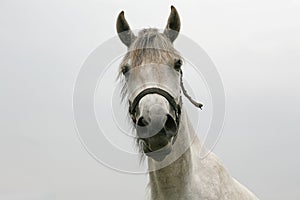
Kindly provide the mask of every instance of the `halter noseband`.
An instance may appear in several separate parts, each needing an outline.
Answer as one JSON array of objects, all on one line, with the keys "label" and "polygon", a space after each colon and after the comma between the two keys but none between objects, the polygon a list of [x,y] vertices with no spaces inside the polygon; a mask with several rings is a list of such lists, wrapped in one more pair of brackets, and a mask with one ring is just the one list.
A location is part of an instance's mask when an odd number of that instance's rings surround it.
[{"label": "halter noseband", "polygon": [[180,118],[181,112],[182,101],[181,96],[179,102],[180,103],[177,103],[172,95],[168,92],[162,89],[155,87],[150,87],[152,88],[148,88],[142,91],[141,91],[134,99],[132,103],[129,99],[129,112],[134,122],[136,122],[135,116],[136,109],[141,99],[145,96],[149,94],[158,94],[166,98],[167,100],[173,108],[175,112],[176,120],[176,124],[179,125]]}]

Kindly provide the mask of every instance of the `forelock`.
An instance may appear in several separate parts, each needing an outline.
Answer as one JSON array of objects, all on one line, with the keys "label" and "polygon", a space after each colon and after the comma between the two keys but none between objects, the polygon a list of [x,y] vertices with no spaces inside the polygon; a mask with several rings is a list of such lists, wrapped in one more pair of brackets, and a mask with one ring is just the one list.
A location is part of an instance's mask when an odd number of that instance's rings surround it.
[{"label": "forelock", "polygon": [[129,63],[131,67],[139,66],[146,63],[150,63],[167,64],[172,61],[176,58],[180,58],[179,53],[174,49],[173,45],[169,39],[165,34],[159,32],[158,29],[152,28],[144,29],[139,32],[137,38],[131,45],[128,50],[121,63],[121,67]]}]

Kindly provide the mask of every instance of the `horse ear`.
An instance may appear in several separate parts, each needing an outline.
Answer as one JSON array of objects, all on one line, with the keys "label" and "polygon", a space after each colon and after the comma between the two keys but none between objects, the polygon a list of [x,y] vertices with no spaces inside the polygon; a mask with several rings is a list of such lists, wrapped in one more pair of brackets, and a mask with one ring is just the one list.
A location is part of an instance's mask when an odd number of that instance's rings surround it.
[{"label": "horse ear", "polygon": [[181,24],[180,21],[179,15],[177,11],[174,6],[171,6],[171,12],[169,16],[166,28],[165,27],[164,33],[173,43],[175,39],[176,39],[179,33]]},{"label": "horse ear", "polygon": [[118,16],[117,20],[116,27],[120,40],[128,47],[129,47],[136,37],[131,30],[124,16],[124,11],[122,11]]}]

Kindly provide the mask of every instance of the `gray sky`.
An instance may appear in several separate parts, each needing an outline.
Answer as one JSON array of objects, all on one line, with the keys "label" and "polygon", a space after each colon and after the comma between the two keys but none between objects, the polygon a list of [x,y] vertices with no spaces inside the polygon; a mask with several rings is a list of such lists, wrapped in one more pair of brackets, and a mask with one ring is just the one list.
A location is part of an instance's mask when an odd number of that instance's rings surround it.
[{"label": "gray sky", "polygon": [[115,35],[115,21],[119,12],[123,9],[132,28],[157,27],[164,28],[172,3],[179,10],[182,23],[182,33],[195,41],[203,47],[216,65],[223,80],[227,100],[225,125],[222,137],[214,151],[224,162],[231,174],[252,190],[262,199],[286,199],[295,200],[300,198],[299,186],[300,182],[299,142],[300,94],[299,90],[300,24],[300,0],[263,0],[228,1],[220,0],[179,2],[179,1],[102,1],[25,1],[6,0],[0,2],[0,56],[0,88],[1,92],[0,117],[0,199],[16,200],[85,199],[141,199],[147,182],[145,175],[130,175],[115,172],[102,166],[85,151],[76,135],[72,110],[72,92],[76,77],[83,62],[98,45]]}]

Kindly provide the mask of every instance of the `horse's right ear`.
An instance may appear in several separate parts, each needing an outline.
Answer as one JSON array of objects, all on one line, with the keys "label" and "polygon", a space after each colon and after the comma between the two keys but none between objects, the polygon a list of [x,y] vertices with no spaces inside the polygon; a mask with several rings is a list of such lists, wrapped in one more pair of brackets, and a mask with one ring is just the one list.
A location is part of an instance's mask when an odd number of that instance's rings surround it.
[{"label": "horse's right ear", "polygon": [[122,11],[119,15],[117,19],[116,27],[120,40],[128,47],[130,46],[133,41],[134,41],[136,37],[131,30],[124,16],[124,11]]}]

